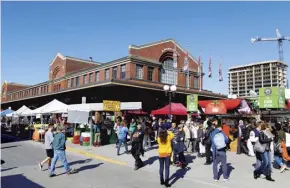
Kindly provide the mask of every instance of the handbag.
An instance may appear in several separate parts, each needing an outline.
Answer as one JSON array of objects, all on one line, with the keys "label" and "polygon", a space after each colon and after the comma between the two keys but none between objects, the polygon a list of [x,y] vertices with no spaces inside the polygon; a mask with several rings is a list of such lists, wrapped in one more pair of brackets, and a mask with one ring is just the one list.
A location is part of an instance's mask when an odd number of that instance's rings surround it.
[{"label": "handbag", "polygon": [[259,140],[255,143],[254,148],[254,150],[255,152],[264,153],[266,148],[266,145],[265,144],[261,144]]},{"label": "handbag", "polygon": [[280,154],[282,154],[282,150],[281,143],[274,143],[274,152]]}]

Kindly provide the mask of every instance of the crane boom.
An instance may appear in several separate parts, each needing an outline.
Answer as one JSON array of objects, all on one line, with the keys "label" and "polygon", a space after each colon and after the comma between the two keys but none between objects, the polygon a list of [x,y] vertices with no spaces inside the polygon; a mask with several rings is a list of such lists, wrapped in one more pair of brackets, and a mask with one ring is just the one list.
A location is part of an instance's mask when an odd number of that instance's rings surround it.
[{"label": "crane boom", "polygon": [[290,37],[285,37],[280,34],[279,29],[276,29],[276,34],[277,38],[259,38],[261,37],[252,38],[251,41],[253,43],[257,42],[270,41],[277,41],[278,43],[278,45],[279,59],[282,63],[284,61],[283,54],[283,41],[286,40],[290,41]]}]

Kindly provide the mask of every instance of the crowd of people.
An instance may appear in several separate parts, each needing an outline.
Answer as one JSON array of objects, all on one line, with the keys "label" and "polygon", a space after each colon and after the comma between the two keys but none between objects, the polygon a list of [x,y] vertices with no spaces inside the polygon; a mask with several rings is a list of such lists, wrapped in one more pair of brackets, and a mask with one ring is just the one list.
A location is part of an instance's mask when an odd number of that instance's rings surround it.
[{"label": "crowd of people", "polygon": [[[287,164],[290,160],[288,153],[290,148],[286,148],[286,133],[290,133],[290,123],[286,124],[276,123],[272,125],[262,121],[253,121],[245,123],[241,119],[236,126],[229,126],[225,123],[221,123],[219,119],[214,118],[210,119],[208,118],[203,122],[181,121],[179,125],[172,123],[168,120],[156,119],[151,120],[148,118],[145,120],[137,121],[133,118],[130,124],[119,116],[115,125],[116,134],[118,138],[117,145],[117,155],[119,155],[121,145],[124,144],[126,153],[129,154],[128,144],[132,144],[131,153],[135,160],[135,171],[144,166],[144,164],[140,157],[145,151],[151,147],[151,141],[154,141],[158,146],[158,151],[160,166],[160,183],[169,187],[169,168],[170,164],[179,167],[184,168],[188,165],[184,153],[197,153],[197,157],[205,157],[205,165],[213,165],[213,175],[214,181],[218,181],[218,164],[221,163],[224,181],[228,181],[229,176],[227,168],[227,157],[226,152],[231,149],[231,142],[237,139],[237,154],[244,153],[251,157],[256,157],[257,160],[254,173],[255,180],[263,173],[268,181],[275,181],[271,175],[273,166],[279,167],[281,173],[288,169]],[[165,177],[162,175],[165,170]]]},{"label": "crowd of people", "polygon": [[[286,124],[279,123],[271,124],[261,121],[257,121],[245,122],[240,120],[236,126],[230,126],[215,118],[206,118],[205,122],[195,121],[181,121],[178,125],[168,120],[144,118],[137,120],[133,118],[129,122],[121,117],[117,117],[114,129],[116,136],[116,141],[117,155],[120,155],[121,146],[124,145],[125,153],[132,155],[135,161],[135,171],[143,167],[144,163],[141,158],[145,152],[151,149],[152,145],[156,144],[158,148],[158,154],[160,166],[159,171],[161,184],[169,188],[169,174],[170,164],[185,169],[189,165],[184,153],[194,153],[201,158],[205,158],[205,165],[212,165],[213,175],[214,181],[218,181],[218,164],[221,163],[224,181],[228,181],[229,178],[227,162],[227,151],[233,148],[231,142],[237,141],[237,154],[244,153],[251,157],[256,157],[256,165],[253,174],[255,179],[259,178],[263,173],[268,181],[275,181],[271,175],[273,169],[278,167],[281,173],[288,169],[287,164],[290,160],[289,153],[289,148],[286,147],[286,133],[290,133],[290,121]],[[47,158],[39,164],[41,170],[45,162],[49,163],[50,177],[54,176],[55,165],[57,160],[60,159],[68,174],[75,172],[67,164],[65,152],[65,137],[61,129],[58,129],[53,137],[53,126],[49,126],[49,130],[45,135],[45,147],[47,154]],[[97,131],[95,140],[98,144],[100,140],[99,131]],[[99,127],[95,125],[94,128]]]}]

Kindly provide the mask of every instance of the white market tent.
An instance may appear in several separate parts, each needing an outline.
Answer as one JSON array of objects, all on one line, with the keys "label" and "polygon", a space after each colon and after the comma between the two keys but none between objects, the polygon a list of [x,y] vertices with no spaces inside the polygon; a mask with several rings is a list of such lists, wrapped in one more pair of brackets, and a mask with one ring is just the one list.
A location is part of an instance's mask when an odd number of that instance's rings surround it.
[{"label": "white market tent", "polygon": [[[88,103],[84,104],[77,104],[67,105],[68,107],[68,111],[84,111],[88,112],[93,111],[103,111],[103,103]],[[121,110],[141,110],[142,108],[142,102],[121,102],[121,107],[120,105]]]},{"label": "white market tent", "polygon": [[34,111],[28,108],[26,109],[20,113],[19,112],[19,116],[34,116],[36,115],[32,112]]},{"label": "white market tent", "polygon": [[55,99],[54,100],[45,105],[42,106],[36,109],[31,111],[31,114],[42,114],[59,113],[63,113],[67,112],[68,106],[65,104]]},{"label": "white market tent", "polygon": [[20,115],[20,113],[28,109],[30,109],[24,105],[16,111],[13,112],[6,115],[8,117],[16,116]]}]

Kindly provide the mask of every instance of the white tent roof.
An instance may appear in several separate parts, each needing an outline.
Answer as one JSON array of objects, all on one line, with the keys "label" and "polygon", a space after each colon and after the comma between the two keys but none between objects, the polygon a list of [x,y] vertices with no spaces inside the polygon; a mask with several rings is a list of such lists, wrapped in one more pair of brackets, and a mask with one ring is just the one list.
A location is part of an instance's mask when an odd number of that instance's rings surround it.
[{"label": "white tent roof", "polygon": [[19,116],[33,116],[36,115],[32,112],[34,111],[32,110],[28,108],[26,109],[19,114]]},{"label": "white tent roof", "polygon": [[[68,111],[87,111],[85,112],[94,111],[103,111],[103,103],[87,103],[85,104],[76,104],[68,105]],[[142,109],[142,102],[121,102],[121,110],[138,110]]]},{"label": "white tent roof", "polygon": [[55,99],[54,100],[45,105],[40,107],[36,109],[31,111],[31,113],[36,114],[41,114],[58,113],[62,113],[67,112],[68,107],[69,106]]},{"label": "white tent roof", "polygon": [[28,109],[30,109],[24,105],[16,111],[13,112],[6,115],[8,117],[10,117],[14,115],[19,115],[24,111]]}]

